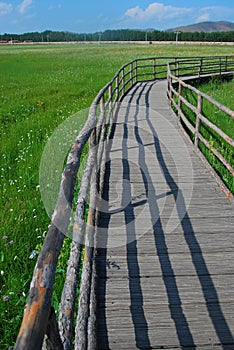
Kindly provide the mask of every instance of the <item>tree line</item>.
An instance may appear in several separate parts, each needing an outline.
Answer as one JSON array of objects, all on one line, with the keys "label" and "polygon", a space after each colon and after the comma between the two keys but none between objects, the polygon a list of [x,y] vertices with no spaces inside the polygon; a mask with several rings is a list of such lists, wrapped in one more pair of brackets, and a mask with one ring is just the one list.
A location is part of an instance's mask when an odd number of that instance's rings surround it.
[{"label": "tree line", "polygon": [[234,31],[224,32],[170,32],[155,30],[150,31],[138,30],[123,29],[121,30],[107,30],[103,32],[89,33],[75,33],[63,31],[52,31],[48,30],[40,33],[39,32],[35,32],[20,34],[7,34],[7,33],[0,35],[0,41],[9,41],[30,42],[28,41],[37,42],[60,42],[79,41],[83,42],[102,41],[149,41],[147,42],[156,41],[196,41],[219,42],[234,42]]}]

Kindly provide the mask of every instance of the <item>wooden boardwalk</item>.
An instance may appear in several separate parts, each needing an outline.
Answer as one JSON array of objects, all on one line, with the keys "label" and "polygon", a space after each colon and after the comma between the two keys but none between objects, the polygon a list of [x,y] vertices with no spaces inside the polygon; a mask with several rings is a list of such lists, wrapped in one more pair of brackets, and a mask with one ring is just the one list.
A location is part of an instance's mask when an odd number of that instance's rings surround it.
[{"label": "wooden boardwalk", "polygon": [[97,331],[98,349],[226,349],[234,349],[234,251],[234,206],[225,196],[177,125],[176,119],[170,110],[166,96],[166,80],[157,82],[139,83],[129,92],[120,105],[117,119],[109,145],[109,156],[105,181],[105,189],[98,231],[98,251],[96,259],[97,281]]}]

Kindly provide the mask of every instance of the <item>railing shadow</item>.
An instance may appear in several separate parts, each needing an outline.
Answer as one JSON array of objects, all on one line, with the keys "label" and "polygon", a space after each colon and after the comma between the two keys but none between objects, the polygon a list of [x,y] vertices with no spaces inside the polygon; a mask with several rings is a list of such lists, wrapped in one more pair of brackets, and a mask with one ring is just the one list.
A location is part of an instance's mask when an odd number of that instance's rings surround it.
[{"label": "railing shadow", "polygon": [[[136,111],[134,116],[135,126],[135,137],[139,147],[139,156],[138,161],[142,174],[142,178],[146,191],[148,194],[148,202],[152,223],[154,237],[156,249],[158,256],[162,273],[163,279],[167,294],[171,317],[175,325],[179,341],[181,347],[186,346],[190,346],[191,349],[196,349],[186,316],[184,314],[178,288],[175,275],[168,251],[163,227],[160,216],[160,212],[158,204],[158,199],[147,164],[145,154],[145,146],[140,134],[140,129],[138,125],[138,118],[141,113],[139,106],[136,106]],[[146,99],[150,91],[149,87],[145,84],[142,90],[142,93],[146,88]],[[146,114],[145,117],[148,122],[148,109],[144,110]],[[151,158],[151,162],[156,162],[157,158],[160,161],[157,153],[155,160]],[[142,94],[141,93],[136,102],[137,104],[140,99]],[[172,189],[168,194],[168,195],[172,195]],[[153,218],[159,218],[156,220]]]},{"label": "railing shadow", "polygon": [[[185,240],[189,249],[194,267],[198,277],[210,319],[216,332],[218,338],[224,349],[227,344],[233,344],[234,339],[221,308],[219,298],[214,284],[198,241],[190,218],[186,206],[183,194],[170,172],[164,159],[161,144],[156,131],[150,119],[150,115],[148,112],[146,118],[150,129],[154,136],[155,142],[155,153],[161,168],[161,170],[168,185],[174,197],[175,202],[178,215],[181,221],[181,225],[184,235]],[[155,242],[158,249],[164,242],[163,235],[158,234],[160,228],[161,230],[161,225],[155,224]],[[145,99],[146,106],[150,107],[149,100],[150,91],[152,88],[152,84],[148,90]],[[181,213],[185,213],[182,218]],[[168,298],[170,293],[168,289]]]},{"label": "railing shadow", "polygon": [[[128,121],[131,104],[134,94],[133,94],[129,101],[126,111],[125,119],[123,127],[124,127],[124,131],[122,145],[122,154],[123,176],[123,194],[128,197],[129,203],[124,210],[124,217],[126,228],[126,239],[127,243],[126,248],[126,253],[128,273],[130,300],[130,308],[135,334],[136,349],[151,349],[148,331],[148,324],[145,315],[143,302],[144,302],[141,284],[140,269],[138,259],[138,252],[136,234],[134,208],[132,202],[131,178],[130,177],[131,171],[128,159]],[[141,85],[139,84],[135,90],[135,94],[138,91]],[[140,100],[142,90],[138,98]],[[146,187],[146,191],[148,194],[148,190]]]},{"label": "railing shadow", "polygon": [[[124,124],[124,132],[122,140],[122,170],[123,184],[122,193],[124,196],[129,198],[129,204],[122,209],[126,228],[126,242],[131,242],[126,244],[126,256],[128,272],[128,278],[130,298],[130,311],[133,322],[135,333],[136,347],[139,349],[150,349],[150,342],[148,334],[148,325],[144,314],[142,289],[141,288],[140,273],[137,250],[137,243],[135,235],[134,208],[141,205],[145,204],[145,201],[139,201],[139,203],[132,204],[131,201],[132,195],[130,181],[130,166],[128,160],[128,130],[127,123],[128,113],[126,113],[126,118]],[[101,326],[97,325],[98,329],[97,334],[101,331],[99,342],[101,349],[109,349],[109,341],[106,310],[104,305],[106,300],[106,285],[108,264],[103,262],[108,262],[107,255],[107,248],[98,249],[102,261],[101,266],[97,271],[97,275],[101,277],[101,282],[99,279],[99,286],[101,283],[101,293],[99,293],[98,298],[100,307],[98,307],[98,317],[101,321]],[[101,226],[102,238],[98,238],[102,240],[102,246],[104,247],[108,245],[108,229],[112,212],[106,208],[105,213],[102,213],[99,224]],[[109,197],[109,183],[111,171],[111,160],[106,163],[105,187],[103,197],[105,203],[108,203]],[[113,139],[115,132],[116,126],[114,123],[110,138]],[[134,296],[137,296],[137,304]],[[135,92],[140,88],[136,87]],[[109,148],[111,152],[111,145]]]},{"label": "railing shadow", "polygon": [[[106,308],[106,292],[107,270],[107,255],[108,233],[107,235],[111,215],[106,210],[100,215],[99,222],[99,227],[102,227],[101,233],[101,237],[99,237],[100,234],[98,230],[97,245],[97,253],[96,258],[100,261],[98,266],[96,266],[96,270],[98,281],[96,289],[97,297],[97,325],[96,323],[97,331],[96,330],[97,338],[97,344],[101,344],[102,349],[109,349],[109,343],[107,323]],[[105,185],[102,197],[105,203],[108,203],[109,199],[109,185],[111,169],[111,161],[107,161],[105,165]],[[99,247],[99,240],[101,240],[101,247]]]},{"label": "railing shadow", "polygon": [[[131,199],[133,194],[130,183],[131,169],[128,157],[129,153],[128,136],[130,126],[134,131],[134,136],[138,146],[138,162],[151,216],[155,248],[159,261],[169,306],[170,315],[175,327],[181,349],[197,349],[189,323],[183,308],[179,289],[166,241],[166,233],[160,215],[158,200],[162,195],[157,193],[153,185],[149,168],[146,161],[145,146],[141,136],[141,129],[138,122],[139,117],[143,118],[139,102],[145,94],[145,103],[148,108],[144,109],[144,118],[147,122],[148,128],[154,139],[154,160],[160,165],[161,171],[169,188],[164,196],[173,196],[182,231],[200,284],[208,314],[223,349],[228,348],[233,342],[233,336],[221,308],[217,292],[195,233],[186,206],[183,194],[176,180],[172,176],[164,158],[163,149],[155,129],[150,119],[149,97],[153,84],[138,84],[133,93],[126,108],[125,119],[123,123],[122,155],[123,183],[122,193],[129,198],[129,203],[123,210],[126,229],[126,254],[130,302],[130,309],[135,335],[136,349],[150,349],[151,345],[149,333],[149,327],[144,308],[144,295],[141,283],[140,267],[138,257],[138,244],[135,223],[135,208],[145,205],[145,200],[132,204]],[[102,265],[101,280],[102,288],[99,297],[100,303],[99,316],[102,320],[100,327],[101,332],[100,336],[103,349],[109,349],[109,340],[105,306],[106,292],[107,264]],[[111,170],[111,160],[106,165],[106,181],[104,196],[105,202],[109,201],[109,182]],[[104,214],[101,225],[108,231],[111,215],[110,211]],[[134,95],[138,96],[134,103],[134,125],[129,123],[130,110]],[[107,249],[103,248],[100,253],[103,261],[107,262]],[[107,248],[108,240],[108,234],[104,240]],[[114,137],[115,125],[111,136]],[[157,216],[157,220],[152,219]]]}]

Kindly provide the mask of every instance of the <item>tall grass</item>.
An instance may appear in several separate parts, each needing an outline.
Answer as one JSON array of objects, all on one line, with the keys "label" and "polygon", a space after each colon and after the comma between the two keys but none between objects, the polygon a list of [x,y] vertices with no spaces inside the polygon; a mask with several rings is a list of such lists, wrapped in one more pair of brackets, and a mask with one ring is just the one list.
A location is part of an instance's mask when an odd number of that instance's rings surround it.
[{"label": "tall grass", "polygon": [[[212,166],[216,171],[231,192],[234,193],[234,177],[226,168],[222,163],[213,153],[211,149],[213,147],[225,158],[232,167],[234,167],[234,148],[230,145],[213,130],[201,121],[200,131],[201,135],[209,142],[209,149],[201,142],[199,142],[199,147]],[[212,78],[209,82],[197,86],[198,89],[210,96],[222,104],[233,110],[234,105],[233,101],[234,93],[234,80],[228,81],[222,81],[217,78]],[[204,98],[203,103],[202,112],[204,116],[234,140],[234,122],[233,118],[224,112],[220,111],[220,109]],[[196,121],[196,115],[192,110],[183,103],[182,104],[182,110],[187,117],[191,124],[195,127]],[[183,89],[183,95],[192,105],[197,106],[197,94],[188,89]],[[192,140],[194,139],[194,135],[188,131]]]},{"label": "tall grass", "polygon": [[[39,182],[39,166],[43,150],[48,139],[58,125],[78,111],[88,108],[100,88],[109,81],[121,65],[136,58],[155,56],[167,56],[212,55],[216,54],[227,55],[232,53],[232,47],[226,46],[208,46],[120,45],[96,45],[92,44],[76,45],[58,45],[0,46],[0,93],[1,173],[0,196],[1,203],[0,268],[0,349],[7,349],[13,347],[19,328],[33,270],[38,252],[42,244],[50,220],[47,215],[40,195]],[[59,301],[61,291],[62,279],[65,269],[64,262],[67,258],[70,241],[68,237],[65,241],[65,248],[62,252],[56,279],[57,285],[53,302],[56,307]]]},{"label": "tall grass", "polygon": [[[214,79],[208,84],[201,84],[200,90],[211,96],[216,100],[233,110],[234,110],[234,80],[222,82],[218,79]],[[212,121],[216,125],[230,137],[234,140],[234,119],[228,115],[221,111],[213,105],[207,101],[204,105],[203,110],[208,119]],[[234,169],[234,148],[228,144],[225,140],[221,139],[218,135],[207,127],[203,127],[202,131],[204,135],[209,135],[209,141],[210,145],[216,148],[230,164]],[[218,159],[211,154],[210,150],[209,150],[203,146],[200,147],[203,147],[203,151],[206,156],[211,164],[222,179],[231,192],[234,194],[234,178]]]}]

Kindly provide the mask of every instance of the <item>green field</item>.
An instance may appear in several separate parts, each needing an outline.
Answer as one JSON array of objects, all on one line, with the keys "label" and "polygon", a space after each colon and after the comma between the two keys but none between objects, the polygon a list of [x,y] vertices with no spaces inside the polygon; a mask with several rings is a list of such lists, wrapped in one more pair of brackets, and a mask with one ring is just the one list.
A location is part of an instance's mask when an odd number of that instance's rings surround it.
[{"label": "green field", "polygon": [[[1,319],[0,330],[0,349],[7,349],[14,346],[14,342],[18,332],[33,270],[35,264],[37,253],[43,241],[50,220],[46,213],[41,199],[39,187],[39,169],[42,152],[48,139],[58,125],[78,111],[88,108],[97,93],[112,77],[122,64],[137,58],[148,57],[175,56],[229,55],[233,53],[233,46],[173,45],[153,45],[81,44],[77,45],[66,44],[62,45],[24,45],[0,46],[0,94],[1,98],[0,111],[1,155],[1,183],[0,187],[1,209],[0,264],[0,315]],[[55,307],[59,300],[59,285],[54,301]],[[64,266],[60,263],[58,274],[63,274]],[[68,246],[70,242],[67,237],[64,244]],[[56,280],[62,281],[60,275]],[[64,260],[66,256],[66,250],[63,255]]]},{"label": "green field", "polygon": [[[212,152],[211,147],[214,147],[233,168],[234,166],[234,148],[208,126],[201,122],[200,133],[209,143],[209,148],[204,145],[200,140],[199,144],[199,148],[219,175],[231,193],[234,193],[234,177],[226,168],[218,158]],[[226,106],[233,110],[234,104],[233,105],[234,89],[234,80],[228,81],[221,81],[217,78],[213,78],[207,83],[198,84],[198,89],[216,100]],[[231,138],[234,139],[234,119],[229,115],[224,112],[220,111],[218,107],[204,98],[203,103],[202,112],[204,116]],[[196,123],[196,114],[189,107],[182,103],[182,110],[192,125],[195,127]],[[183,95],[193,106],[197,106],[197,94],[189,89],[183,89]],[[191,131],[187,130],[188,133],[194,142],[194,136]],[[187,129],[185,125],[185,129]]]},{"label": "green field", "polygon": [[[214,79],[208,84],[204,84],[199,88],[204,92],[212,97],[224,105],[229,107],[230,109],[234,110],[234,80],[229,81],[220,83],[219,79]],[[212,122],[216,125],[230,137],[234,140],[234,119],[225,113],[220,111],[213,104],[207,102],[204,106],[204,113],[208,118]],[[215,147],[220,152],[233,168],[234,166],[234,148],[221,138],[214,132],[213,133],[207,128],[203,128],[202,132],[207,134],[210,145]],[[220,176],[230,191],[234,194],[234,178],[231,174],[217,158],[210,154],[211,152],[204,147],[204,153],[212,166]]]},{"label": "green field", "polygon": [[[207,94],[224,105],[229,107],[230,109],[234,110],[234,80],[222,82],[222,86],[219,80],[217,79],[213,79],[210,83],[206,84],[202,84],[198,89]],[[234,137],[234,130],[227,127],[227,132],[231,132],[232,133],[232,137]],[[217,119],[217,123],[219,122]]]}]

